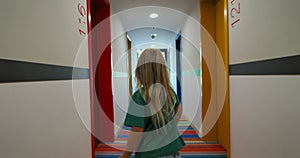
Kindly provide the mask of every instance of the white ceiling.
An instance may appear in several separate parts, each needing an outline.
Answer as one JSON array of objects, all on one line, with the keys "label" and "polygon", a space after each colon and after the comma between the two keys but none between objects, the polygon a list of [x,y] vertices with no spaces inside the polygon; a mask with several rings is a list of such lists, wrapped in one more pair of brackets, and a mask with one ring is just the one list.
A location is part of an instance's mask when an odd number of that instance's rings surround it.
[{"label": "white ceiling", "polygon": [[[124,28],[129,34],[134,44],[137,45],[145,43],[154,43],[152,42],[161,43],[167,45],[169,44],[171,39],[174,40],[177,33],[179,33],[182,27],[190,13],[194,8],[199,9],[199,0],[110,0],[112,14],[117,14],[119,18],[120,18]],[[158,38],[154,41],[150,38],[150,34],[153,33],[153,27],[154,27]],[[153,19],[149,18],[150,13],[155,13],[159,14],[159,18]]]},{"label": "white ceiling", "polygon": [[[140,28],[142,29],[138,29],[128,32],[128,34],[132,40],[136,48],[140,48],[144,49],[150,47],[163,48],[167,48],[172,47],[172,43],[173,45],[177,36],[177,33],[176,33],[166,30],[155,28]],[[154,40],[151,38],[151,34],[157,34],[156,38]]]},{"label": "white ceiling", "polygon": [[113,8],[114,13],[133,8],[145,6],[156,6],[170,8],[180,11],[184,13],[189,14],[191,9],[192,8],[197,4],[198,4],[199,0],[110,0],[111,7]]}]

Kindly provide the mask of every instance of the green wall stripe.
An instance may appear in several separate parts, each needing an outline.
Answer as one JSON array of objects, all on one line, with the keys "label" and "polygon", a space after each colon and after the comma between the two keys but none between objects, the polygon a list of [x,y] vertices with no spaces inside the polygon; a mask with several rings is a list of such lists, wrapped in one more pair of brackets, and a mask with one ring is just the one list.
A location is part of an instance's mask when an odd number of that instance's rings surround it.
[{"label": "green wall stripe", "polygon": [[[197,70],[191,70],[183,71],[182,74],[184,76],[201,76],[201,70],[199,69],[195,69]],[[121,78],[128,77],[128,73],[124,72],[122,72],[114,71],[113,73],[113,77],[117,78]],[[171,76],[173,75],[177,75],[174,73],[172,73]]]},{"label": "green wall stripe", "polygon": [[191,70],[183,71],[182,74],[184,76],[201,76],[201,69],[194,69],[196,70]]},{"label": "green wall stripe", "polygon": [[111,75],[115,78],[123,78],[128,77],[128,73],[124,72],[121,72],[113,71],[113,75]]}]

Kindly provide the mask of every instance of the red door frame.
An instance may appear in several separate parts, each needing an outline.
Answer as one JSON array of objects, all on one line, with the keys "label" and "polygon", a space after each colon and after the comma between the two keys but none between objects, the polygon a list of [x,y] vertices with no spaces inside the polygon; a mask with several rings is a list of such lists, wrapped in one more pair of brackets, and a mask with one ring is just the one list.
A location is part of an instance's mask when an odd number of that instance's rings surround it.
[{"label": "red door frame", "polygon": [[[114,122],[113,103],[112,86],[111,53],[111,49],[110,20],[109,22],[110,12],[110,8],[109,1],[105,0],[87,0],[88,28],[89,35],[88,36],[89,67],[90,69],[90,89],[91,123],[91,133],[92,153],[92,157],[95,158],[95,150],[100,140],[103,142],[110,141],[114,141],[114,125],[110,122]],[[100,28],[95,26],[101,22],[106,19],[108,19]],[[109,45],[105,46],[102,44],[107,44]],[[99,58],[99,61],[95,60]]]}]

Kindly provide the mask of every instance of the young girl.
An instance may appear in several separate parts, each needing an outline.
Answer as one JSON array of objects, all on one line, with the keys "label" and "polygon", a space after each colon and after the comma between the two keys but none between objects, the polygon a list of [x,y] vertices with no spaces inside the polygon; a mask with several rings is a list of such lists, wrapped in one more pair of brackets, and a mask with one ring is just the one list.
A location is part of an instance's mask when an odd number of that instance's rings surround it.
[{"label": "young girl", "polygon": [[179,158],[181,157],[178,152],[185,144],[176,127],[182,112],[182,108],[179,100],[173,89],[171,88],[167,65],[159,49],[145,49],[139,58],[135,72],[138,90],[134,93],[130,102],[124,125],[131,127],[131,130],[128,139],[126,149],[121,156],[121,158],[128,158],[135,151],[135,158],[155,158],[159,157],[170,158]]}]

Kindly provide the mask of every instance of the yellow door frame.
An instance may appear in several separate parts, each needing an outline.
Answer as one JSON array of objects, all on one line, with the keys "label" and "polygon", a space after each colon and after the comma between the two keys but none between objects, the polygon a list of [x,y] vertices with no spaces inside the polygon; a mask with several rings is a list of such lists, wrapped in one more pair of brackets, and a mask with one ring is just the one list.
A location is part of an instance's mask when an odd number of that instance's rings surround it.
[{"label": "yellow door frame", "polygon": [[[230,158],[231,153],[230,146],[230,117],[229,94],[229,71],[228,73],[229,67],[229,53],[228,49],[229,45],[228,41],[228,19],[227,15],[228,11],[228,0],[200,0],[201,25],[208,31],[213,39],[214,39],[224,61],[224,66],[226,70],[227,84],[226,94],[223,108],[221,113],[215,126],[211,129],[209,133],[202,138],[205,141],[217,141],[227,150],[228,156]],[[205,60],[202,60],[202,83],[203,89],[202,94],[203,92],[202,107],[202,115],[204,119],[211,97],[211,77]],[[202,48],[202,51],[211,51],[205,49],[207,48]],[[202,42],[206,42],[203,39]]]}]

